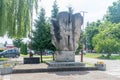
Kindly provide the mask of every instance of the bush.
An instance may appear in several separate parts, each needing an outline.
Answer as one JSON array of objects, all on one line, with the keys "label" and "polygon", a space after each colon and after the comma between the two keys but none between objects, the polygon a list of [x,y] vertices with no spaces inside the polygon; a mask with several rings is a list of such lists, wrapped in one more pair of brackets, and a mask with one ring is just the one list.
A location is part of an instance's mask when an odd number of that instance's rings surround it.
[{"label": "bush", "polygon": [[27,51],[27,44],[21,43],[20,52],[22,54],[27,55],[28,54]]},{"label": "bush", "polygon": [[0,50],[0,52],[1,52],[5,50]]}]

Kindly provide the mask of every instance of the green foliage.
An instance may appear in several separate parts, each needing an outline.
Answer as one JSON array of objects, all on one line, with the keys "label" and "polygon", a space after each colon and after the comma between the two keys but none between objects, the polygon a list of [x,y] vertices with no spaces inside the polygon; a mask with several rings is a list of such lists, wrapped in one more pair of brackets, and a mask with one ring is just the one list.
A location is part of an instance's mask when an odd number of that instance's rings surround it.
[{"label": "green foliage", "polygon": [[13,40],[13,45],[18,48],[20,48],[22,40],[22,39],[17,38]]},{"label": "green foliage", "polygon": [[107,13],[104,18],[104,19],[113,23],[119,23],[120,21],[120,0],[119,0],[115,2],[113,2],[112,6],[109,6],[108,9]]},{"label": "green foliage", "polygon": [[0,58],[0,61],[7,61],[9,59],[7,58]]},{"label": "green foliage", "polygon": [[88,50],[93,50],[94,48],[92,41],[92,39],[95,35],[99,33],[98,27],[102,24],[100,20],[96,21],[98,22],[87,23],[87,26],[85,30],[86,44],[86,48],[90,49]]},{"label": "green foliage", "polygon": [[40,51],[41,53],[41,62],[43,62],[42,57],[42,52],[45,51],[45,49],[49,49],[53,48],[54,50],[54,46],[52,45],[51,38],[50,29],[50,25],[46,20],[45,15],[45,11],[42,7],[41,10],[40,14],[38,18],[39,19],[35,21],[35,29],[36,30],[32,31],[33,35],[33,37],[31,37],[32,43],[31,41],[32,45],[32,49],[38,51]]},{"label": "green foliage", "polygon": [[25,36],[29,33],[31,25],[31,22],[33,18],[32,19],[32,15],[34,7],[37,8],[37,1],[39,0],[0,0],[0,36],[5,36],[3,35],[7,33],[8,37],[16,38],[27,37]]},{"label": "green foliage", "polygon": [[80,34],[80,36],[78,46],[77,51],[76,49],[75,53],[77,56],[82,49],[82,45],[84,39],[85,40],[83,37],[83,31],[81,29]]},{"label": "green foliage", "polygon": [[1,52],[5,50],[0,50],[0,52]]},{"label": "green foliage", "polygon": [[52,55],[47,55],[49,56],[43,56],[44,59],[48,59],[51,58],[52,60]]},{"label": "green foliage", "polygon": [[46,22],[45,13],[45,11],[42,7],[41,10],[40,14],[38,18],[38,20],[36,20],[35,25],[35,30],[33,31],[32,44],[32,48],[35,50],[40,51],[44,51],[45,49],[49,49],[53,48],[54,50],[54,46],[52,45],[50,31],[50,24]]},{"label": "green foliage", "polygon": [[103,57],[102,56],[98,58],[102,59],[106,59],[115,60],[120,60],[120,56],[116,56],[112,55],[108,58],[107,56]]},{"label": "green foliage", "polygon": [[120,0],[119,0],[115,2],[113,2],[112,6],[110,6],[109,5],[108,10],[106,14],[103,18],[104,18],[104,22],[103,20],[102,23],[99,21],[91,23],[88,24],[85,31],[86,31],[86,36],[88,49],[95,49],[96,52],[104,53],[108,53],[107,57],[110,58],[111,54],[114,53],[120,53]]},{"label": "green foliage", "polygon": [[59,11],[58,5],[57,4],[57,0],[55,0],[53,6],[53,10],[50,12],[52,12],[52,16],[50,17],[55,18],[56,18]]},{"label": "green foliage", "polygon": [[[108,58],[111,54],[112,53],[116,53],[120,52],[120,24],[113,24],[109,22],[102,24],[99,29],[100,31],[98,35],[97,33],[97,35],[93,37],[93,42],[92,40],[94,47],[95,45],[95,49],[97,52],[101,52],[108,53]],[[104,29],[102,28],[104,25]]]},{"label": "green foliage", "polygon": [[105,59],[118,60],[120,60],[120,55],[112,55],[108,58],[105,53],[104,56],[102,54],[94,53],[89,53],[83,56],[85,57],[92,58]]},{"label": "green foliage", "polygon": [[20,52],[22,54],[27,55],[27,44],[24,44],[23,42],[21,43]]},{"label": "green foliage", "polygon": [[79,54],[82,49],[82,43],[79,42],[79,45],[76,51],[75,52],[76,55],[80,55]]},{"label": "green foliage", "polygon": [[120,51],[120,24],[114,24],[110,22],[104,21],[106,22],[100,23],[102,22],[98,21],[95,23],[91,23],[87,25],[86,32],[87,41],[88,45],[88,49],[92,49],[93,51],[93,49],[97,52],[102,53],[106,53],[109,55],[106,57],[110,57],[112,53],[119,53]]},{"label": "green foliage", "polygon": [[94,53],[86,53],[88,54],[84,55],[85,57],[92,58],[98,58],[102,56],[102,54]]}]

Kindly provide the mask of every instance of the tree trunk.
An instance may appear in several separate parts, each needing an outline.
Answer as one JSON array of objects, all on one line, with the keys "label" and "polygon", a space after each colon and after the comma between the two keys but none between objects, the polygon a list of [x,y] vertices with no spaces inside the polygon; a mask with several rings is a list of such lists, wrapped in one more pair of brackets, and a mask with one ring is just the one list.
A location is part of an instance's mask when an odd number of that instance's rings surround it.
[{"label": "tree trunk", "polygon": [[42,50],[40,53],[41,58],[39,59],[41,59],[41,63],[43,63],[42,54]]},{"label": "tree trunk", "polygon": [[108,53],[107,58],[109,59],[111,55],[111,53]]},{"label": "tree trunk", "polygon": [[53,62],[55,60],[54,53],[52,54],[53,56]]}]

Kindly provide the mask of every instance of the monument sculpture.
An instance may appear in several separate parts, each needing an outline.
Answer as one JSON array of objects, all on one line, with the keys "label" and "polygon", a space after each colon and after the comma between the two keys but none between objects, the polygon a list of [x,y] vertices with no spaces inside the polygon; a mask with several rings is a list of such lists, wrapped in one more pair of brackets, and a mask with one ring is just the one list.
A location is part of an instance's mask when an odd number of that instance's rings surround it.
[{"label": "monument sculpture", "polygon": [[74,62],[75,60],[75,51],[78,47],[78,45],[80,34],[81,25],[83,24],[83,18],[80,13],[70,14],[72,13],[66,12],[61,12],[57,15],[56,19],[52,19],[51,21],[52,23],[51,28],[52,42],[57,49],[57,51],[55,53],[55,61],[60,62]]}]

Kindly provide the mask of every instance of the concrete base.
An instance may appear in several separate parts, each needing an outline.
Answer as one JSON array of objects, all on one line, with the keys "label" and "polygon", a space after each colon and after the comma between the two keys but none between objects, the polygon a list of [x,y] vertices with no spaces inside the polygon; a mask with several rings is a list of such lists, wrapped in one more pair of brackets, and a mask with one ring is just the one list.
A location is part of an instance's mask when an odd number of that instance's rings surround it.
[{"label": "concrete base", "polygon": [[48,66],[48,68],[70,68],[81,67],[85,67],[85,63],[75,62],[47,62]]},{"label": "concrete base", "polygon": [[0,68],[0,75],[3,75],[12,73],[13,70],[12,67],[7,67],[9,68]]},{"label": "concrete base", "polygon": [[106,69],[106,64],[95,64],[95,65],[98,69],[99,70],[105,71]]},{"label": "concrete base", "polygon": [[55,54],[55,61],[58,62],[74,62],[75,60],[75,55],[74,51],[56,51]]},{"label": "concrete base", "polygon": [[[86,67],[88,66],[82,67],[79,66],[77,67],[78,66],[74,67],[72,63],[70,64],[69,65],[69,67],[67,63],[66,66],[68,67],[63,67],[59,66],[57,67],[53,67],[49,68],[47,64],[51,63],[50,62],[46,64],[45,63],[35,64],[26,64],[16,65],[13,69],[13,74],[20,73],[36,73],[40,72],[38,73],[43,72],[58,72],[63,71],[61,72],[66,71],[85,71],[94,70],[98,70],[98,68],[96,67]],[[70,67],[71,64],[73,66]],[[60,62],[59,62],[60,64],[62,63]]]}]

